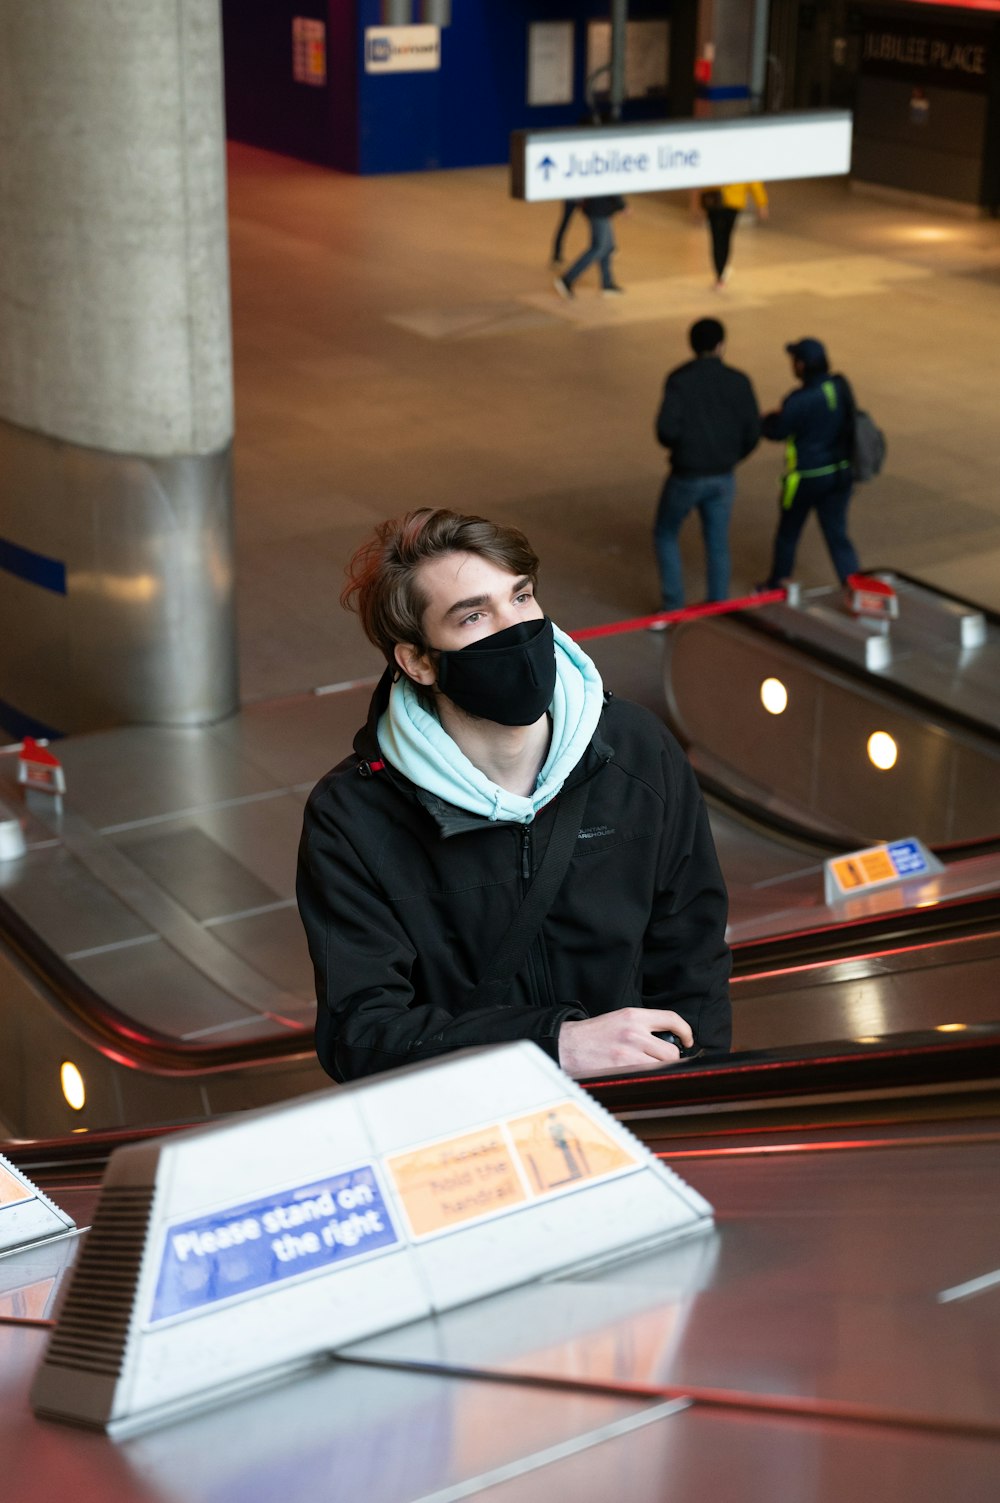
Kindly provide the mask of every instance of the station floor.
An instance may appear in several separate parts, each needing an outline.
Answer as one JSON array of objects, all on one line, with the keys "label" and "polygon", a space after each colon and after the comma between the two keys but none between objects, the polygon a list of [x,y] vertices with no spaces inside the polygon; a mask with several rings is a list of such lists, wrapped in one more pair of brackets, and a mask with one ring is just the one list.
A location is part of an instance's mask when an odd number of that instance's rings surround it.
[{"label": "station floor", "polygon": [[[721,295],[711,287],[707,231],[684,195],[643,195],[618,224],[617,276],[627,296],[604,301],[590,272],[570,305],[554,294],[548,260],[558,206],[513,202],[503,168],[359,179],[235,144],[230,149],[230,218],[236,410],[235,466],[242,694],[247,703],[376,674],[380,661],[337,602],[345,560],[378,520],[416,506],[445,505],[510,521],[525,529],[542,559],[541,599],[567,630],[643,614],[659,604],[649,532],[665,465],[651,429],[665,372],[687,357],[686,329],[697,316],[721,316],[728,329],[727,359],[750,373],[765,411],[793,385],[783,344],[806,334],[821,338],[889,437],[889,464],[880,479],[856,492],[851,525],[864,564],[894,566],[1000,610],[1000,224],[863,196],[841,179],[774,185],[770,220],[737,226],[731,281]],[[764,443],[740,470],[733,526],[734,594],[765,575],[775,515],[781,446]],[[832,579],[818,531],[809,525],[795,572],[806,585]],[[700,539],[693,519],[684,536],[689,601],[704,594]],[[579,217],[569,232],[570,257],[587,243]]]}]

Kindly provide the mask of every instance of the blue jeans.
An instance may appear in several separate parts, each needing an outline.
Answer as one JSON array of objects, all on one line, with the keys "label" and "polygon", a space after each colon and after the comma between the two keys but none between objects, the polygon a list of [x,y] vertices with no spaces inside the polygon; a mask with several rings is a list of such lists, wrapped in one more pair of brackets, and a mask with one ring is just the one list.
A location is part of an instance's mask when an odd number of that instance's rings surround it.
[{"label": "blue jeans", "polygon": [[684,603],[683,575],[678,539],[681,526],[691,511],[698,508],[706,554],[707,600],[718,601],[728,598],[730,581],[729,524],[735,493],[735,481],[731,472],[712,476],[687,476],[669,475],[661,494],[654,530],[654,543],[660,575],[662,608],[666,610],[680,609]]},{"label": "blue jeans", "polygon": [[567,286],[571,286],[582,273],[595,261],[599,261],[601,274],[602,286],[606,288],[614,286],[611,270],[611,258],[616,250],[611,219],[595,217],[590,219],[591,245],[565,273],[563,280]]},{"label": "blue jeans", "polygon": [[835,570],[841,583],[860,568],[857,553],[847,534],[847,514],[852,492],[853,481],[850,470],[841,470],[829,476],[801,479],[791,506],[780,510],[768,586],[776,587],[791,577],[799,538],[811,511],[815,511]]}]

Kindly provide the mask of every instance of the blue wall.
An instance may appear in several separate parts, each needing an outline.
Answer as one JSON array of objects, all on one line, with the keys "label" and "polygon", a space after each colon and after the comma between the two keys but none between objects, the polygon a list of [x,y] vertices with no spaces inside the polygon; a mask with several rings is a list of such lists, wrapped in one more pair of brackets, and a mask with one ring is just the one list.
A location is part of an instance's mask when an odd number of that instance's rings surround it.
[{"label": "blue wall", "polygon": [[[508,161],[511,130],[575,125],[585,108],[586,21],[608,18],[607,0],[452,0],[452,25],[442,30],[442,66],[440,72],[408,74],[365,74],[362,42],[365,27],[381,24],[379,0],[360,0],[357,55],[360,140],[358,169],[362,174],[495,164]],[[526,102],[528,24],[537,21],[575,20],[576,24],[574,100],[570,105],[529,107]],[[631,0],[630,19],[670,16],[670,0]],[[667,114],[667,100],[628,103],[624,118],[645,118]]]},{"label": "blue wall", "polygon": [[[227,129],[232,138],[345,170],[369,174],[505,163],[511,130],[575,125],[585,109],[586,21],[608,18],[608,0],[452,0],[452,24],[442,30],[442,68],[437,72],[370,74],[364,72],[364,30],[381,24],[380,0],[222,0],[226,79]],[[534,107],[526,105],[527,33],[531,21],[573,20],[576,24],[574,99],[570,105]],[[326,19],[328,80],[324,89],[294,83],[291,72],[291,26],[294,15]],[[687,49],[687,12],[694,13],[695,0],[630,0],[630,19],[677,17],[672,30],[672,73],[677,76],[676,54]],[[671,114],[669,99],[626,103],[626,120]]]}]

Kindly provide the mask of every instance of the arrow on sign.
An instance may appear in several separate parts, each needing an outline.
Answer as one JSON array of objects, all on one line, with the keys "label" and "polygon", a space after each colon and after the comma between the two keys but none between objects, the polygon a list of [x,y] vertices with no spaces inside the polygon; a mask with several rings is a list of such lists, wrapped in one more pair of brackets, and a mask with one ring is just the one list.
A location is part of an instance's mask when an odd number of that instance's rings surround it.
[{"label": "arrow on sign", "polygon": [[550,172],[556,169],[557,164],[550,156],[546,155],[538,165],[545,175],[545,181],[548,182]]}]

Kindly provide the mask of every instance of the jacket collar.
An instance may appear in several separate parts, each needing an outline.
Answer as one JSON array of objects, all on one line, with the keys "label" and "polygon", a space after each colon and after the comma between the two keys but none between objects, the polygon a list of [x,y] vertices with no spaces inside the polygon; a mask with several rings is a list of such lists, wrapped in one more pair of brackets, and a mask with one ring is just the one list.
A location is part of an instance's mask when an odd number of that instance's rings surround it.
[{"label": "jacket collar", "polygon": [[[386,764],[379,775],[388,775],[397,787],[408,791],[430,814],[443,838],[472,830],[501,827],[511,822],[498,822],[461,810],[412,783],[400,773]],[[371,764],[382,761],[377,734],[378,721],[387,708],[394,672],[387,667],[373,692],[366,723],[357,733],[353,745],[360,763]],[[589,778],[614,758],[614,749],[602,735],[604,714],[584,755],[566,781],[565,787],[569,788]],[[605,705],[612,696],[605,690]]]}]

